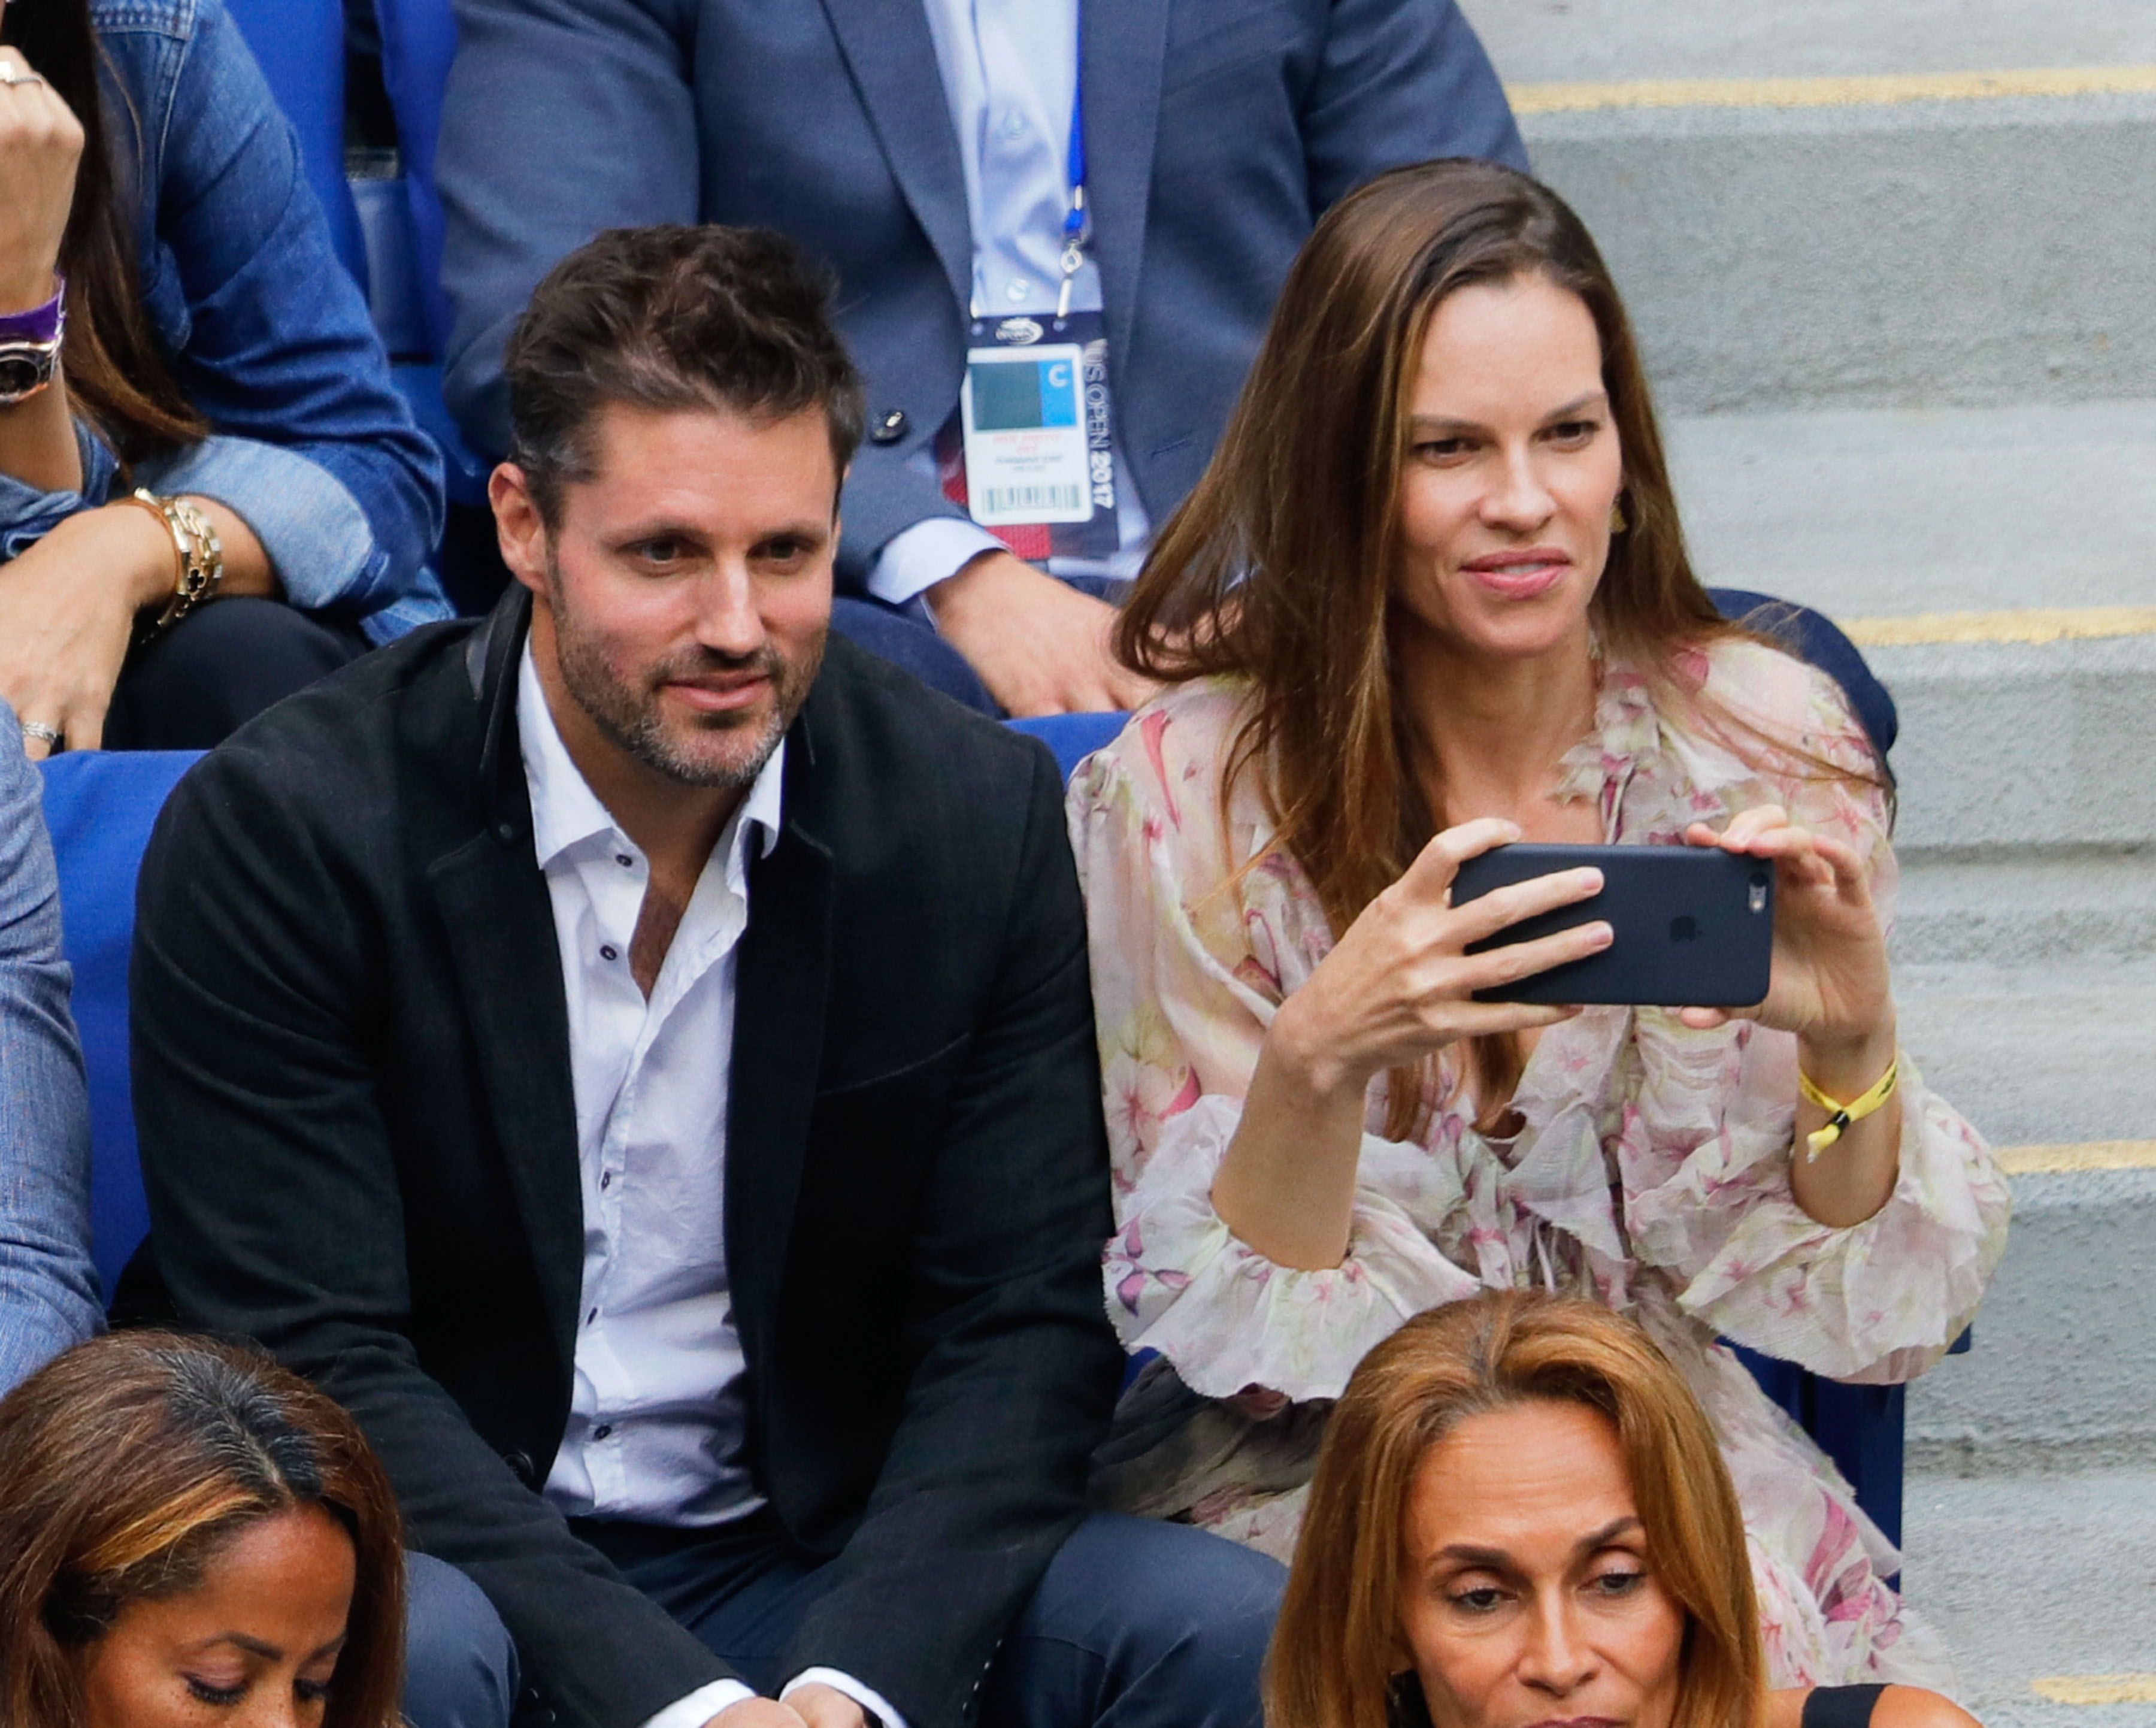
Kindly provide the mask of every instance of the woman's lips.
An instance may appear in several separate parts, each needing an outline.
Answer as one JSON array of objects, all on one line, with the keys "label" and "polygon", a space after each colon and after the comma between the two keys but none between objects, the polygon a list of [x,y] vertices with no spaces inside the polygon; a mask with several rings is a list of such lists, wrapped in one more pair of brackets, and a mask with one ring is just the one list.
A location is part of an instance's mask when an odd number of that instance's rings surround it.
[{"label": "woman's lips", "polygon": [[1569,573],[1573,561],[1561,548],[1538,547],[1477,558],[1463,563],[1460,568],[1486,591],[1502,599],[1517,600],[1532,599],[1548,591]]}]

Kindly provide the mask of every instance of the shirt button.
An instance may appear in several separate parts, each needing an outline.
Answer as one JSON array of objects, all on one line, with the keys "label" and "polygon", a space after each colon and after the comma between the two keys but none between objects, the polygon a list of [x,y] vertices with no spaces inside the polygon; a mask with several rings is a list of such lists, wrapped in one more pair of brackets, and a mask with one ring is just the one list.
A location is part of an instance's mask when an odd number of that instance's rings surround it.
[{"label": "shirt button", "polygon": [[1007,111],[1001,123],[1001,130],[1004,138],[1014,140],[1024,136],[1029,124],[1022,111],[1014,109]]},{"label": "shirt button", "polygon": [[594,1441],[603,1441],[609,1437],[613,1431],[612,1424],[601,1424],[593,1430],[593,1437]]},{"label": "shirt button", "polygon": [[1014,279],[1009,285],[1006,291],[1008,298],[1014,303],[1021,302],[1026,299],[1030,291],[1029,284],[1022,279]]},{"label": "shirt button", "polygon": [[612,944],[603,944],[600,949],[601,957],[606,961],[613,962],[619,959],[619,949]]}]

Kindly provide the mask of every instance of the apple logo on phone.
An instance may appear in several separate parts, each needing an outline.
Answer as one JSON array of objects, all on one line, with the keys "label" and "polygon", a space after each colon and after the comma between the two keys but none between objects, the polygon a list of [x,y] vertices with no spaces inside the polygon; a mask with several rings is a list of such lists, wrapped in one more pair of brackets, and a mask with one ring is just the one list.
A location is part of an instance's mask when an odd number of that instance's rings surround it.
[{"label": "apple logo on phone", "polygon": [[1670,937],[1675,942],[1689,942],[1698,939],[1700,932],[1696,920],[1691,915],[1680,915],[1671,921]]}]

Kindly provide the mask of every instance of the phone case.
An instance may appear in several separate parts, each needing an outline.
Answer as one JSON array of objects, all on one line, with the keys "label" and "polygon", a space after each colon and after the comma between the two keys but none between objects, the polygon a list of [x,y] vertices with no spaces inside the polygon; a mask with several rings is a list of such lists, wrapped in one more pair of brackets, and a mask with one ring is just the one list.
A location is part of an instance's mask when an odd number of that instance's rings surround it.
[{"label": "phone case", "polygon": [[1460,906],[1493,890],[1543,875],[1592,864],[1604,873],[1604,890],[1594,898],[1522,921],[1468,950],[1481,952],[1599,919],[1612,924],[1615,939],[1600,953],[1477,995],[1477,1000],[1548,1004],[1613,1004],[1668,1006],[1748,1007],[1765,997],[1770,975],[1774,906],[1774,870],[1771,863],[1713,849],[1677,846],[1574,846],[1521,843],[1493,850],[1464,862],[1454,881],[1452,903]]}]

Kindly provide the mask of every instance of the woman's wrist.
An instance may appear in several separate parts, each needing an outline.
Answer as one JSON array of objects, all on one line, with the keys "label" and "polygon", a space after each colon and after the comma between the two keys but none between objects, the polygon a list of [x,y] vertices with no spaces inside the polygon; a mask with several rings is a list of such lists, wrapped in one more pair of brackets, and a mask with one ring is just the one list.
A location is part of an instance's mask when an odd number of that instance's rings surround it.
[{"label": "woman's wrist", "polygon": [[1842,1100],[1856,1098],[1874,1086],[1897,1059],[1898,1046],[1896,1019],[1891,1007],[1875,1026],[1849,1035],[1803,1033],[1799,1039],[1799,1064],[1803,1074],[1827,1095]]},{"label": "woman's wrist", "polygon": [[175,589],[175,549],[171,535],[151,512],[116,499],[100,507],[73,516],[54,531],[64,541],[79,535],[95,537],[95,550],[85,552],[85,561],[105,572],[123,588],[131,609],[137,612],[165,604]]},{"label": "woman's wrist", "polygon": [[1260,1057],[1283,1085],[1298,1097],[1317,1105],[1350,1095],[1359,1099],[1368,1088],[1370,1075],[1357,1071],[1337,1055],[1320,1028],[1311,1026],[1311,1011],[1301,996],[1291,996],[1282,1004],[1265,1036]]}]

